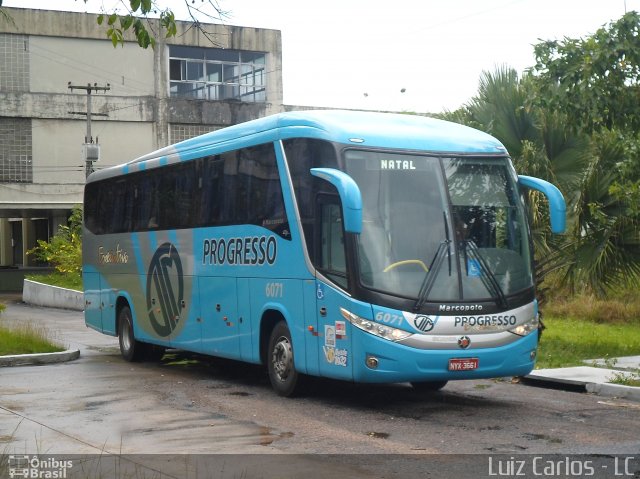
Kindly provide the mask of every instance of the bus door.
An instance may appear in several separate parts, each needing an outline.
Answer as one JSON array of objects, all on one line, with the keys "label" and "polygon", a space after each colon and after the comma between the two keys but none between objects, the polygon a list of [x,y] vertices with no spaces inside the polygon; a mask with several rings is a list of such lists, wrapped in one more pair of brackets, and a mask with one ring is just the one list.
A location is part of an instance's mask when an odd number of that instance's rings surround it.
[{"label": "bus door", "polygon": [[240,348],[237,288],[236,278],[218,277],[199,277],[200,312],[202,336],[202,353],[231,358],[240,358]]},{"label": "bus door", "polygon": [[85,313],[84,311],[86,325],[91,328],[102,332],[102,312],[101,303],[100,274],[96,272],[84,272],[83,274]]},{"label": "bus door", "polygon": [[105,287],[103,283],[100,292],[100,305],[101,313],[102,333],[116,336],[116,312],[115,308],[116,304],[116,294],[114,288]]},{"label": "bus door", "polygon": [[[340,311],[340,307],[348,307],[348,299],[338,288],[318,278],[316,284],[318,336],[319,340],[319,367],[321,376],[346,379],[352,379],[352,365],[351,338],[348,333],[346,321]],[[335,195],[320,195],[317,202],[316,227],[317,236],[316,259],[319,272],[333,282],[346,290],[348,286],[342,209],[339,197]]]},{"label": "bus door", "polygon": [[98,273],[93,272],[89,273],[83,273],[85,309],[85,322],[87,326],[110,335],[116,335],[115,320],[115,308],[116,298],[115,291],[111,288],[106,280]]},{"label": "bus door", "polygon": [[319,362],[320,356],[319,343],[320,331],[318,327],[318,305],[324,293],[324,288],[318,280],[305,280],[303,283],[303,291],[305,327],[306,332],[305,335],[304,350],[307,374],[320,376]]}]

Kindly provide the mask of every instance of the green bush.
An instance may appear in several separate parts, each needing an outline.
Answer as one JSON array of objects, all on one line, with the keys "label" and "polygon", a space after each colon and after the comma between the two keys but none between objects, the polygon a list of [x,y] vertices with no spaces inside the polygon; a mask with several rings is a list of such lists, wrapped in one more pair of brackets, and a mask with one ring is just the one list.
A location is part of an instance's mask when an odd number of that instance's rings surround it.
[{"label": "green bush", "polygon": [[82,266],[82,241],[81,237],[82,229],[82,207],[76,206],[73,210],[67,225],[61,225],[56,235],[48,242],[42,240],[38,240],[38,246],[28,251],[28,254],[32,255],[39,260],[51,264],[59,273],[69,273],[80,275]]}]

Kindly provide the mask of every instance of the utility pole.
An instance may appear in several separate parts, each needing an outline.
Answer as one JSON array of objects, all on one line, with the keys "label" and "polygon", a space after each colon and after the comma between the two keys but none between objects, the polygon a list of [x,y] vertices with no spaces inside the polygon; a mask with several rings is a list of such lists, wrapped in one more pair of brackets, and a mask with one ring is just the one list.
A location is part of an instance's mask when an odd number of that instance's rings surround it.
[{"label": "utility pole", "polygon": [[91,129],[91,122],[92,116],[108,116],[107,114],[99,113],[92,113],[92,97],[91,95],[93,91],[101,91],[105,92],[111,89],[109,83],[104,86],[98,86],[98,83],[83,85],[74,85],[68,81],[68,88],[72,91],[76,89],[87,91],[87,112],[79,112],[71,111],[67,113],[71,114],[86,115],[86,134],[84,144],[84,150],[86,178],[93,172],[93,162],[100,160],[100,149],[97,136],[94,144]]}]

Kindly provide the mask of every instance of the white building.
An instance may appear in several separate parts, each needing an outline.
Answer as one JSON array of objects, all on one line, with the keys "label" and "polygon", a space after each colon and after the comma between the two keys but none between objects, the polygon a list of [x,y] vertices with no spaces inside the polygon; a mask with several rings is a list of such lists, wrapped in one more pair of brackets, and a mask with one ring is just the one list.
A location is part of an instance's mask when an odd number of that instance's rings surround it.
[{"label": "white building", "polygon": [[[100,158],[92,167],[101,168],[122,163],[169,144],[215,129],[282,111],[281,36],[279,31],[223,25],[205,25],[216,44],[189,22],[179,23],[177,36],[163,41],[160,35],[155,49],[142,49],[134,41],[114,48],[103,26],[97,25],[96,15],[53,11],[4,8],[14,21],[0,20],[0,267],[30,266],[34,260],[25,253],[40,239],[48,239],[67,218],[73,206],[81,203],[86,172],[84,146],[87,129],[87,90],[91,91],[92,118],[90,143],[100,143]],[[70,84],[85,89],[69,89]]]}]

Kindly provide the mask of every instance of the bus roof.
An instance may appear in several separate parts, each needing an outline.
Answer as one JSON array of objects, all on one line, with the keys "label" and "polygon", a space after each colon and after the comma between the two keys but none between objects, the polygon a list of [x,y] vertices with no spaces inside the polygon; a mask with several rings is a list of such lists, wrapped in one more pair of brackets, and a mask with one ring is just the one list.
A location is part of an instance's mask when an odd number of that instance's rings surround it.
[{"label": "bus roof", "polygon": [[171,157],[185,158],[212,149],[219,149],[228,145],[231,150],[249,145],[284,139],[301,137],[321,139],[358,146],[460,154],[506,154],[506,150],[500,142],[484,132],[455,123],[417,115],[344,110],[309,110],[281,113],[227,127],[162,148],[123,165],[99,171],[92,175],[92,180],[144,169],[143,162],[158,164],[156,160]]}]

